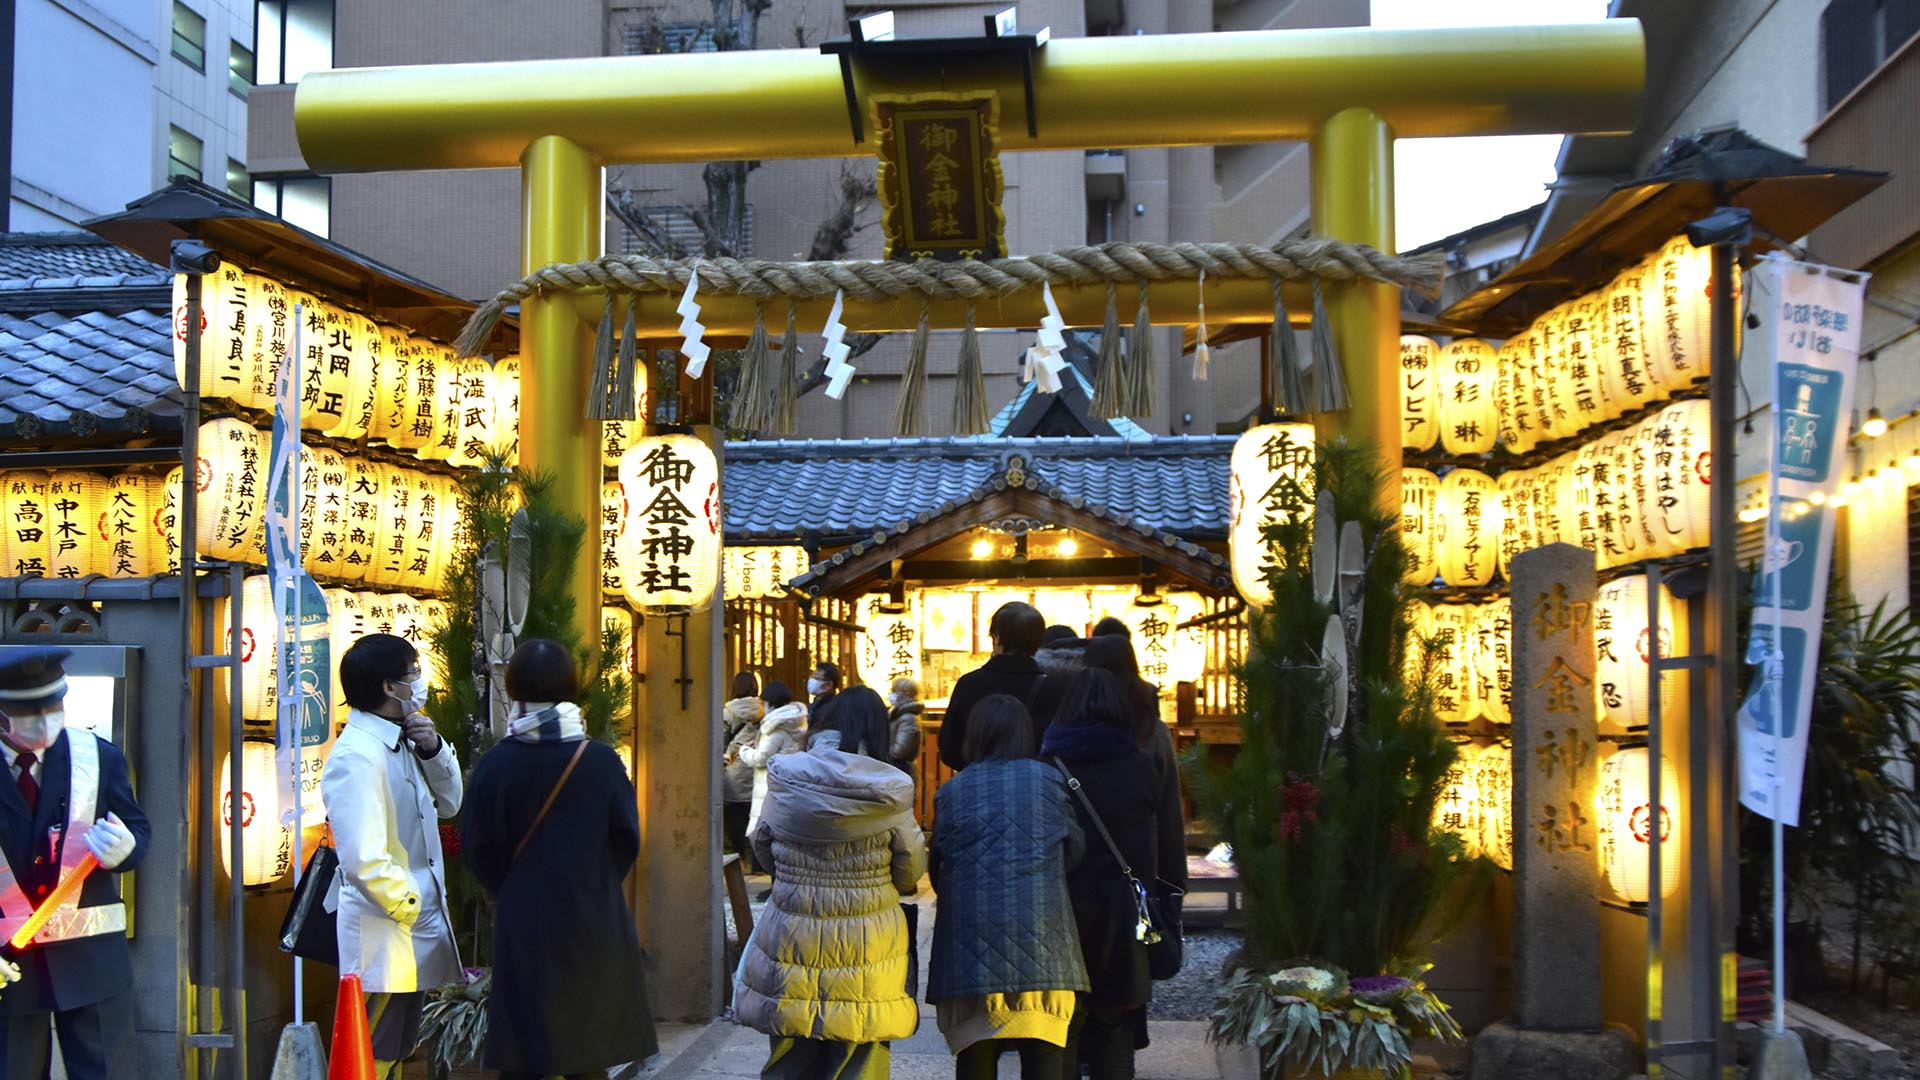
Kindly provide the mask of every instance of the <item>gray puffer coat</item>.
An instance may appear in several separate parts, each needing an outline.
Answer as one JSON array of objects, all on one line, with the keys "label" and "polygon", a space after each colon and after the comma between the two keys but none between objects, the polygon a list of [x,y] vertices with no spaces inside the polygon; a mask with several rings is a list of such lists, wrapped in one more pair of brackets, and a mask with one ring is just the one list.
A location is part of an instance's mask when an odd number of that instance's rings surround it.
[{"label": "gray puffer coat", "polygon": [[1055,767],[1036,760],[988,760],[977,761],[944,783],[937,793],[932,862],[939,907],[935,928],[927,1000],[1044,990],[1089,990],[1064,870],[1080,862],[1085,841],[1063,777]]},{"label": "gray puffer coat", "polygon": [[925,867],[925,843],[912,815],[912,781],[896,768],[870,757],[825,749],[776,757],[767,764],[768,786],[760,823],[751,838],[756,863],[776,869],[771,899],[744,950],[733,995],[737,1022],[766,1034],[858,1043],[893,1041],[911,1036],[918,1027],[919,1012],[906,987],[909,941],[899,898],[914,893]]}]

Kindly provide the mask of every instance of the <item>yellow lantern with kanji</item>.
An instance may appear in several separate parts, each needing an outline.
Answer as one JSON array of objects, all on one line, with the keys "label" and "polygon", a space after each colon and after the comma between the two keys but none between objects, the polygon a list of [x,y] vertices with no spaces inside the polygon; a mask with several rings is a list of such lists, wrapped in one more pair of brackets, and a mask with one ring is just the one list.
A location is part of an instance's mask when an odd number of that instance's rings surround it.
[{"label": "yellow lantern with kanji", "polygon": [[330,303],[319,302],[320,325],[316,334],[321,350],[319,362],[324,365],[319,413],[329,421],[320,428],[326,434],[343,439],[358,439],[366,436],[374,393],[370,385],[373,368],[368,349],[368,334],[373,331],[372,321]]},{"label": "yellow lantern with kanji", "polygon": [[1499,413],[1499,444],[1511,453],[1524,454],[1532,451],[1539,441],[1538,420],[1534,410],[1534,391],[1531,375],[1525,356],[1525,337],[1523,333],[1507,339],[1496,351],[1496,403]]},{"label": "yellow lantern with kanji", "polygon": [[644,612],[705,609],[714,599],[720,572],[722,536],[719,466],[710,446],[689,435],[671,434],[641,437],[624,453],[618,475],[628,498],[629,513],[622,561],[628,602]]},{"label": "yellow lantern with kanji", "polygon": [[[241,883],[248,887],[275,883],[289,872],[294,862],[294,836],[291,827],[280,819],[280,787],[275,747],[272,742],[251,740],[242,743],[238,809],[241,826]],[[231,841],[233,772],[231,755],[223,756],[216,790],[220,826],[217,830],[222,871],[232,878],[234,862]]]},{"label": "yellow lantern with kanji", "polygon": [[620,671],[631,680],[638,672],[638,649],[635,634],[635,623],[632,613],[624,607],[603,606],[601,623],[603,638],[608,635],[617,635],[620,641]]},{"label": "yellow lantern with kanji", "polygon": [[0,514],[5,517],[5,567],[7,576],[46,577],[48,566],[51,474],[38,470],[12,470],[4,474],[4,493],[0,495]]},{"label": "yellow lantern with kanji", "polygon": [[1531,324],[1526,333],[1528,357],[1536,372],[1536,410],[1541,420],[1541,441],[1553,441],[1571,436],[1579,430],[1578,406],[1574,403],[1574,389],[1564,343],[1568,305],[1562,304],[1544,313]]},{"label": "yellow lantern with kanji", "polygon": [[358,440],[372,435],[384,403],[383,393],[389,389],[382,384],[383,378],[390,378],[386,361],[388,340],[384,327],[357,313],[346,313],[347,328],[354,335],[358,360],[351,373],[342,437]]},{"label": "yellow lantern with kanji", "polygon": [[1453,833],[1461,839],[1465,855],[1470,858],[1480,855],[1479,805],[1474,784],[1473,760],[1477,755],[1477,748],[1470,743],[1458,746],[1458,755],[1446,774],[1440,793],[1435,805],[1433,825],[1436,830]]},{"label": "yellow lantern with kanji", "polygon": [[896,678],[908,678],[919,684],[921,677],[920,627],[916,612],[909,608],[899,610],[880,609],[867,616],[859,657],[861,679],[874,688],[885,688]]},{"label": "yellow lantern with kanji", "polygon": [[264,563],[263,525],[267,502],[268,457],[266,439],[242,419],[224,418],[203,424],[199,433],[198,469],[196,474],[197,508],[197,544],[200,554],[219,560]]},{"label": "yellow lantern with kanji", "polygon": [[387,601],[393,613],[393,633],[415,647],[424,676],[430,688],[437,689],[443,687],[441,666],[432,644],[430,627],[421,601],[408,593],[395,593],[388,596]]},{"label": "yellow lantern with kanji", "polygon": [[1495,392],[1498,373],[1498,359],[1494,349],[1484,341],[1474,338],[1454,340],[1440,351],[1438,362],[1440,397],[1439,422],[1441,443],[1447,454],[1476,455],[1490,453],[1498,442],[1499,418]]},{"label": "yellow lantern with kanji", "polygon": [[1476,695],[1483,717],[1494,724],[1510,724],[1512,719],[1512,629],[1510,598],[1501,597],[1474,606],[1475,659],[1474,664]]},{"label": "yellow lantern with kanji", "polygon": [[517,467],[519,462],[519,425],[521,378],[521,359],[517,356],[509,356],[496,362],[494,369],[496,415],[493,436],[495,449],[504,454],[509,467]]},{"label": "yellow lantern with kanji", "polygon": [[1479,470],[1460,468],[1452,471],[1441,481],[1438,499],[1439,514],[1434,532],[1440,572],[1447,585],[1457,587],[1488,585],[1496,571],[1501,525],[1500,498],[1495,480]]},{"label": "yellow lantern with kanji", "polygon": [[1595,798],[1600,869],[1613,893],[1630,902],[1646,902],[1650,899],[1649,848],[1657,827],[1661,845],[1661,897],[1671,897],[1679,888],[1681,865],[1685,858],[1682,814],[1678,811],[1683,803],[1678,773],[1672,761],[1662,756],[1660,764],[1661,798],[1657,813],[1651,796],[1650,753],[1644,746],[1619,750],[1603,762]]},{"label": "yellow lantern with kanji", "polygon": [[98,572],[113,577],[142,577],[164,571],[158,560],[164,558],[164,551],[156,552],[159,546],[155,524],[164,496],[160,489],[160,479],[150,474],[122,472],[108,480],[103,510],[98,520],[100,562]]},{"label": "yellow lantern with kanji", "polygon": [[416,454],[423,460],[448,462],[458,447],[462,412],[461,368],[463,363],[452,350],[436,342],[423,342],[424,349],[431,353],[430,366],[434,374],[431,404],[430,432],[425,443],[416,449]]},{"label": "yellow lantern with kanji", "polygon": [[1433,339],[1419,335],[1403,335],[1400,340],[1401,430],[1403,450],[1427,451],[1435,445],[1440,435],[1441,387],[1437,371],[1440,349]]},{"label": "yellow lantern with kanji", "polygon": [[410,590],[439,589],[442,583],[434,575],[437,562],[444,562],[438,543],[440,520],[442,511],[444,482],[441,477],[420,471],[407,471],[406,478],[412,489],[408,509],[408,527],[405,540],[406,550],[399,576],[392,584]]},{"label": "yellow lantern with kanji", "polygon": [[1266,527],[1300,515],[1310,522],[1314,511],[1314,437],[1312,425],[1295,423],[1257,425],[1241,435],[1236,442],[1230,458],[1229,543],[1233,584],[1249,604],[1263,606],[1273,599],[1265,574],[1274,557],[1271,546],[1262,533]]},{"label": "yellow lantern with kanji", "polygon": [[49,478],[47,503],[48,561],[47,576],[73,579],[103,571],[104,551],[100,539],[99,521],[105,510],[106,479],[96,473],[78,469],[54,471]]},{"label": "yellow lantern with kanji", "polygon": [[1177,621],[1172,647],[1168,656],[1168,675],[1172,683],[1199,682],[1205,675],[1208,648],[1207,631],[1204,626],[1185,626],[1206,614],[1204,600],[1197,594],[1189,591],[1163,594]]},{"label": "yellow lantern with kanji", "polygon": [[[160,488],[160,508],[153,518],[151,539],[156,557],[155,572],[179,572],[183,539],[183,525],[181,513],[184,482],[184,468],[176,466],[165,475]],[[11,568],[12,564],[10,556],[7,565]]]},{"label": "yellow lantern with kanji", "polygon": [[483,465],[496,440],[497,400],[495,369],[484,359],[473,357],[457,361],[454,367],[457,416],[455,444],[447,459],[453,466],[471,468]]},{"label": "yellow lantern with kanji", "polygon": [[1671,554],[1707,546],[1711,529],[1711,493],[1712,465],[1709,403],[1703,398],[1673,402],[1648,422],[1655,424],[1653,442],[1655,504],[1653,511],[1653,524],[1661,554]]},{"label": "yellow lantern with kanji", "polygon": [[[275,719],[278,696],[275,667],[276,619],[272,601],[271,584],[266,574],[255,574],[244,579],[241,596],[241,621],[238,647],[242,678],[241,716],[252,721],[271,721]],[[216,651],[224,653],[231,647],[231,603],[224,600],[216,603]]]},{"label": "yellow lantern with kanji", "polygon": [[1638,561],[1651,555],[1653,536],[1645,514],[1649,486],[1645,469],[1647,459],[1646,450],[1650,442],[1647,426],[1643,423],[1614,433],[1612,444],[1612,462],[1609,477],[1611,523],[1602,540],[1614,566]]},{"label": "yellow lantern with kanji", "polygon": [[1431,584],[1438,571],[1435,539],[1440,480],[1434,473],[1424,469],[1407,467],[1402,470],[1402,503],[1401,534],[1408,553],[1406,583],[1417,585]]},{"label": "yellow lantern with kanji", "polygon": [[[394,447],[404,449],[419,445],[425,438],[414,436],[414,421],[420,399],[419,384],[415,376],[416,359],[414,340],[406,331],[392,326],[380,325],[382,366],[380,379],[379,400],[369,435]],[[428,386],[429,398],[432,385],[430,380]]]},{"label": "yellow lantern with kanji", "polygon": [[1642,302],[1649,323],[1651,371],[1668,393],[1682,390],[1710,373],[1711,343],[1711,248],[1693,246],[1684,235],[1674,237],[1650,258],[1649,271],[1643,279]]},{"label": "yellow lantern with kanji", "polygon": [[[1595,499],[1596,478],[1604,479],[1611,462],[1611,452],[1604,446],[1608,435],[1584,443],[1573,455],[1574,463],[1571,480],[1571,501],[1568,515],[1573,531],[1571,543],[1599,554],[1599,512]],[[1605,566],[1604,559],[1598,564]]]},{"label": "yellow lantern with kanji", "polygon": [[338,564],[340,576],[355,582],[372,583],[385,487],[388,477],[388,467],[367,458],[355,456],[345,460],[347,479],[344,496],[345,514]]},{"label": "yellow lantern with kanji", "polygon": [[301,446],[301,490],[299,532],[303,563],[310,572],[328,576],[345,576],[340,566],[343,534],[346,522],[346,494],[348,470],[345,458],[330,448]]},{"label": "yellow lantern with kanji", "polygon": [[[622,537],[626,528],[629,510],[623,487],[617,480],[603,483],[599,526],[601,582],[602,593],[615,596],[625,596],[625,583],[622,550]],[[734,584],[730,574],[727,585],[731,599]],[[730,556],[734,550],[730,548],[725,551]]]},{"label": "yellow lantern with kanji", "polygon": [[397,626],[392,594],[368,591],[364,591],[356,594],[360,604],[364,633],[397,634]]},{"label": "yellow lantern with kanji", "polygon": [[354,341],[340,329],[340,310],[303,291],[289,291],[289,300],[299,310],[300,384],[300,427],[323,432],[342,426],[348,411]]},{"label": "yellow lantern with kanji", "polygon": [[1197,653],[1191,629],[1181,631],[1180,624],[1197,615],[1197,598],[1187,593],[1182,600],[1169,595],[1142,594],[1120,616],[1127,627],[1141,677],[1158,688],[1163,697],[1171,696],[1178,682],[1196,680],[1204,667],[1204,639],[1199,640]]},{"label": "yellow lantern with kanji", "polygon": [[634,397],[634,420],[601,420],[601,439],[603,464],[608,467],[617,468],[626,452],[642,434],[652,415],[649,385],[650,364],[646,355],[651,350],[642,350],[642,356],[635,366],[633,381]]},{"label": "yellow lantern with kanji", "polygon": [[1649,332],[1654,328],[1644,319],[1644,280],[1647,270],[1644,262],[1619,273],[1600,294],[1601,311],[1595,333],[1595,346],[1609,394],[1623,412],[1642,408],[1664,395],[1651,374]]},{"label": "yellow lantern with kanji", "polygon": [[1513,866],[1514,826],[1513,813],[1513,762],[1510,744],[1498,743],[1483,747],[1472,756],[1470,768],[1474,795],[1478,808],[1477,820],[1479,828],[1478,852],[1503,869],[1511,870]]},{"label": "yellow lantern with kanji", "polygon": [[1601,313],[1598,294],[1586,294],[1566,303],[1561,345],[1565,352],[1565,369],[1572,382],[1576,432],[1619,415],[1605,396],[1601,369],[1596,361],[1595,332]]},{"label": "yellow lantern with kanji", "polygon": [[[255,292],[258,280],[233,263],[224,263],[216,271],[202,276],[199,393],[204,397],[224,398],[247,403],[260,328],[260,306]],[[176,384],[185,389],[188,337],[186,274],[174,275],[172,294],[173,355]]]},{"label": "yellow lantern with kanji", "polygon": [[[1648,724],[1653,682],[1650,667],[1654,637],[1649,620],[1646,576],[1633,573],[1601,585],[1597,591],[1592,617],[1596,656],[1595,685],[1600,730],[1618,734]],[[1675,656],[1676,642],[1682,641],[1676,620],[1682,610],[1664,587],[1659,598],[1659,653],[1663,658]],[[1678,673],[1670,673],[1658,681],[1663,714],[1673,717],[1680,706]]]},{"label": "yellow lantern with kanji", "polygon": [[345,722],[350,707],[346,700],[344,690],[339,678],[339,664],[347,649],[368,632],[360,595],[348,589],[326,589],[325,593],[329,607],[329,634],[333,721],[337,725]]},{"label": "yellow lantern with kanji", "polygon": [[391,466],[382,466],[381,497],[379,525],[375,543],[373,573],[367,580],[372,583],[384,586],[399,586],[406,578],[409,553],[409,540],[415,521],[413,508],[414,496],[413,471]]},{"label": "yellow lantern with kanji", "polygon": [[1504,578],[1510,577],[1510,564],[1514,555],[1533,548],[1534,514],[1532,499],[1532,485],[1535,470],[1508,469],[1495,480],[1502,507],[1502,523],[1497,558],[1497,571]]},{"label": "yellow lantern with kanji", "polygon": [[1431,633],[1435,641],[1435,656],[1433,674],[1434,704],[1436,715],[1441,722],[1451,724],[1468,723],[1479,714],[1475,690],[1474,610],[1472,606],[1463,604],[1435,604],[1430,609]]}]

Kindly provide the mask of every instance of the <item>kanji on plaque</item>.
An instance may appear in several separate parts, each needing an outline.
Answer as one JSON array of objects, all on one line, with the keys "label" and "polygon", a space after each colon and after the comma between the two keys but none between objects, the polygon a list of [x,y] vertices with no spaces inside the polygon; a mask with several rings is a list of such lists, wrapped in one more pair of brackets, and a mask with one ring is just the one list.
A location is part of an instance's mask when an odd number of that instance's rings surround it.
[{"label": "kanji on plaque", "polygon": [[618,480],[626,496],[628,516],[620,541],[623,582],[629,602],[647,612],[703,610],[713,601],[721,563],[721,514],[718,464],[710,446],[687,434],[641,437],[622,456]]},{"label": "kanji on plaque", "polygon": [[1001,204],[1004,181],[997,155],[998,99],[994,93],[966,94],[877,95],[872,96],[879,166],[877,176],[888,259],[992,259],[1005,254],[1005,219]]}]

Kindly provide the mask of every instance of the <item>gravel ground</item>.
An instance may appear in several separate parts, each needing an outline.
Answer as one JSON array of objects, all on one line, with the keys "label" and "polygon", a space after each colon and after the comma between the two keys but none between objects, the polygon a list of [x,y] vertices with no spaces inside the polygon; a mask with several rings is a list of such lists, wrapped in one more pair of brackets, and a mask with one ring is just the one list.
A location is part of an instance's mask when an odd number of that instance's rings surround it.
[{"label": "gravel ground", "polygon": [[1879,1005],[1876,995],[1870,993],[1856,997],[1845,992],[1829,992],[1809,997],[1808,1006],[1842,1023],[1891,1046],[1902,1054],[1900,1070],[1883,1074],[1875,1080],[1920,1080],[1920,1013],[1908,1008]]},{"label": "gravel ground", "polygon": [[1155,983],[1147,1015],[1153,1020],[1207,1020],[1211,1014],[1216,996],[1223,980],[1222,966],[1231,954],[1241,946],[1241,935],[1235,931],[1189,928],[1185,935],[1185,959],[1180,972],[1174,979]]}]

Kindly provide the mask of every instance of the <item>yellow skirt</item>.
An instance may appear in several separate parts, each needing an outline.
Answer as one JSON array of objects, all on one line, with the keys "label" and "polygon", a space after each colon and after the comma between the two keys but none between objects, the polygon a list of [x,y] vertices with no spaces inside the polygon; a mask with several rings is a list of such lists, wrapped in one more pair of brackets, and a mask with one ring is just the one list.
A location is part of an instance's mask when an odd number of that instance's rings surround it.
[{"label": "yellow skirt", "polygon": [[957,1054],[975,1043],[986,1040],[1032,1039],[1064,1047],[1075,1006],[1076,994],[1068,990],[1042,990],[1008,994],[999,993],[942,1000],[936,1004],[937,1022],[951,1053]]}]

